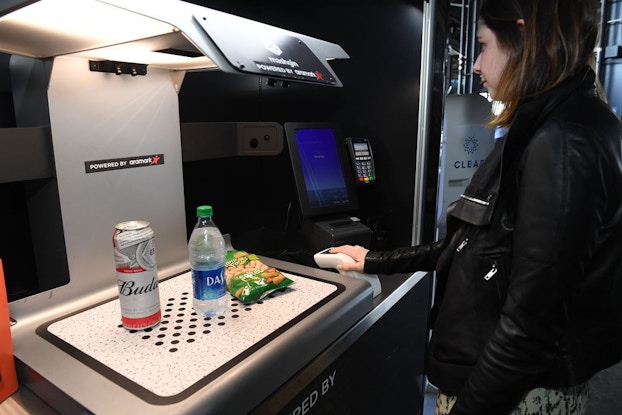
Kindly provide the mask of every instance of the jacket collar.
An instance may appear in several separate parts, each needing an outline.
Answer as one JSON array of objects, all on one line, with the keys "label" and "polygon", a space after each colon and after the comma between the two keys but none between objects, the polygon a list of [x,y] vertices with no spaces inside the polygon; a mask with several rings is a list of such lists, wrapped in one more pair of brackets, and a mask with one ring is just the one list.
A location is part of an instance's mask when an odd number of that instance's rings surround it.
[{"label": "jacket collar", "polygon": [[569,98],[575,91],[584,91],[593,90],[595,94],[594,84],[595,80],[595,74],[591,68],[585,67],[575,75],[569,78],[557,86],[536,96],[524,100],[521,104],[516,114],[512,125],[508,131],[508,145],[503,158],[506,161],[513,158],[525,148],[533,135],[549,117],[552,112]]},{"label": "jacket collar", "polygon": [[484,225],[490,223],[494,210],[501,184],[508,176],[508,171],[514,171],[519,156],[525,148],[534,134],[549,116],[552,111],[565,101],[577,90],[586,90],[594,89],[595,74],[591,69],[586,67],[578,74],[568,79],[558,86],[535,97],[526,100],[520,105],[510,129],[497,143],[491,152],[472,177],[470,182],[458,201],[454,202],[448,209],[448,215],[475,225]]}]

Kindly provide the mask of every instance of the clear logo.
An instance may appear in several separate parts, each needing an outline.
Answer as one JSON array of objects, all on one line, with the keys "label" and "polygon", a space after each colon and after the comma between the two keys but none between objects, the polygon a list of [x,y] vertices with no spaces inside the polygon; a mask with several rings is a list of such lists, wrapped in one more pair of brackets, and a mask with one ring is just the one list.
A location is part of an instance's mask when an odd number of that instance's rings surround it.
[{"label": "clear logo", "polygon": [[467,154],[471,155],[475,154],[478,148],[478,142],[475,136],[468,136],[464,141],[464,149]]}]

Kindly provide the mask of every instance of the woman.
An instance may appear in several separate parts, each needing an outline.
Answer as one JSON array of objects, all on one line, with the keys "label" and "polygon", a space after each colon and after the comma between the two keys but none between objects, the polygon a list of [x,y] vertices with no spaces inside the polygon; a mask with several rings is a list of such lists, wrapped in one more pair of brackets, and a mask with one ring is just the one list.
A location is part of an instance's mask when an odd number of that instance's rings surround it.
[{"label": "woman", "polygon": [[377,252],[351,246],[332,248],[353,257],[357,263],[340,265],[341,269],[377,274],[436,269],[437,287],[430,321],[432,332],[429,348],[427,374],[431,383],[438,387],[437,414],[585,414],[588,379],[597,372],[618,362],[622,356],[622,259],[622,164],[621,147],[622,129],[618,119],[598,96],[595,75],[591,68],[598,33],[598,0],[483,0],[479,14],[477,37],[482,49],[474,67],[493,99],[503,103],[504,109],[489,125],[510,128],[473,177],[463,196],[449,208],[447,238],[427,245]]}]

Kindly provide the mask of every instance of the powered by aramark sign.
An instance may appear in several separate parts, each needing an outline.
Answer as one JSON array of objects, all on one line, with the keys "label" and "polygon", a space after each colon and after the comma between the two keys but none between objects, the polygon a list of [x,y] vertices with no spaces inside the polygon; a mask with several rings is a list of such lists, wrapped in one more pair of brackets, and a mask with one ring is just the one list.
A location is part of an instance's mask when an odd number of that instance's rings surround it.
[{"label": "powered by aramark sign", "polygon": [[86,174],[91,173],[139,167],[145,167],[164,164],[164,154],[154,154],[156,155],[151,155],[128,157],[111,159],[88,161],[84,162]]}]

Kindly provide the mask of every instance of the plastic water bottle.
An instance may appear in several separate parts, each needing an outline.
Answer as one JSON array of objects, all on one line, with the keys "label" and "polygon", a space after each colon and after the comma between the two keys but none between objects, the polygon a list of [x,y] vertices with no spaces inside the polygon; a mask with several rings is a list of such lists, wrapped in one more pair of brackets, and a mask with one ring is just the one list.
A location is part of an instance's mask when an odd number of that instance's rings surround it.
[{"label": "plastic water bottle", "polygon": [[209,316],[224,314],[227,306],[226,283],[224,271],[225,261],[225,244],[223,236],[212,219],[213,211],[212,206],[199,206],[196,211],[197,217],[197,222],[191,234],[188,245],[193,287],[193,307],[198,315]]}]

